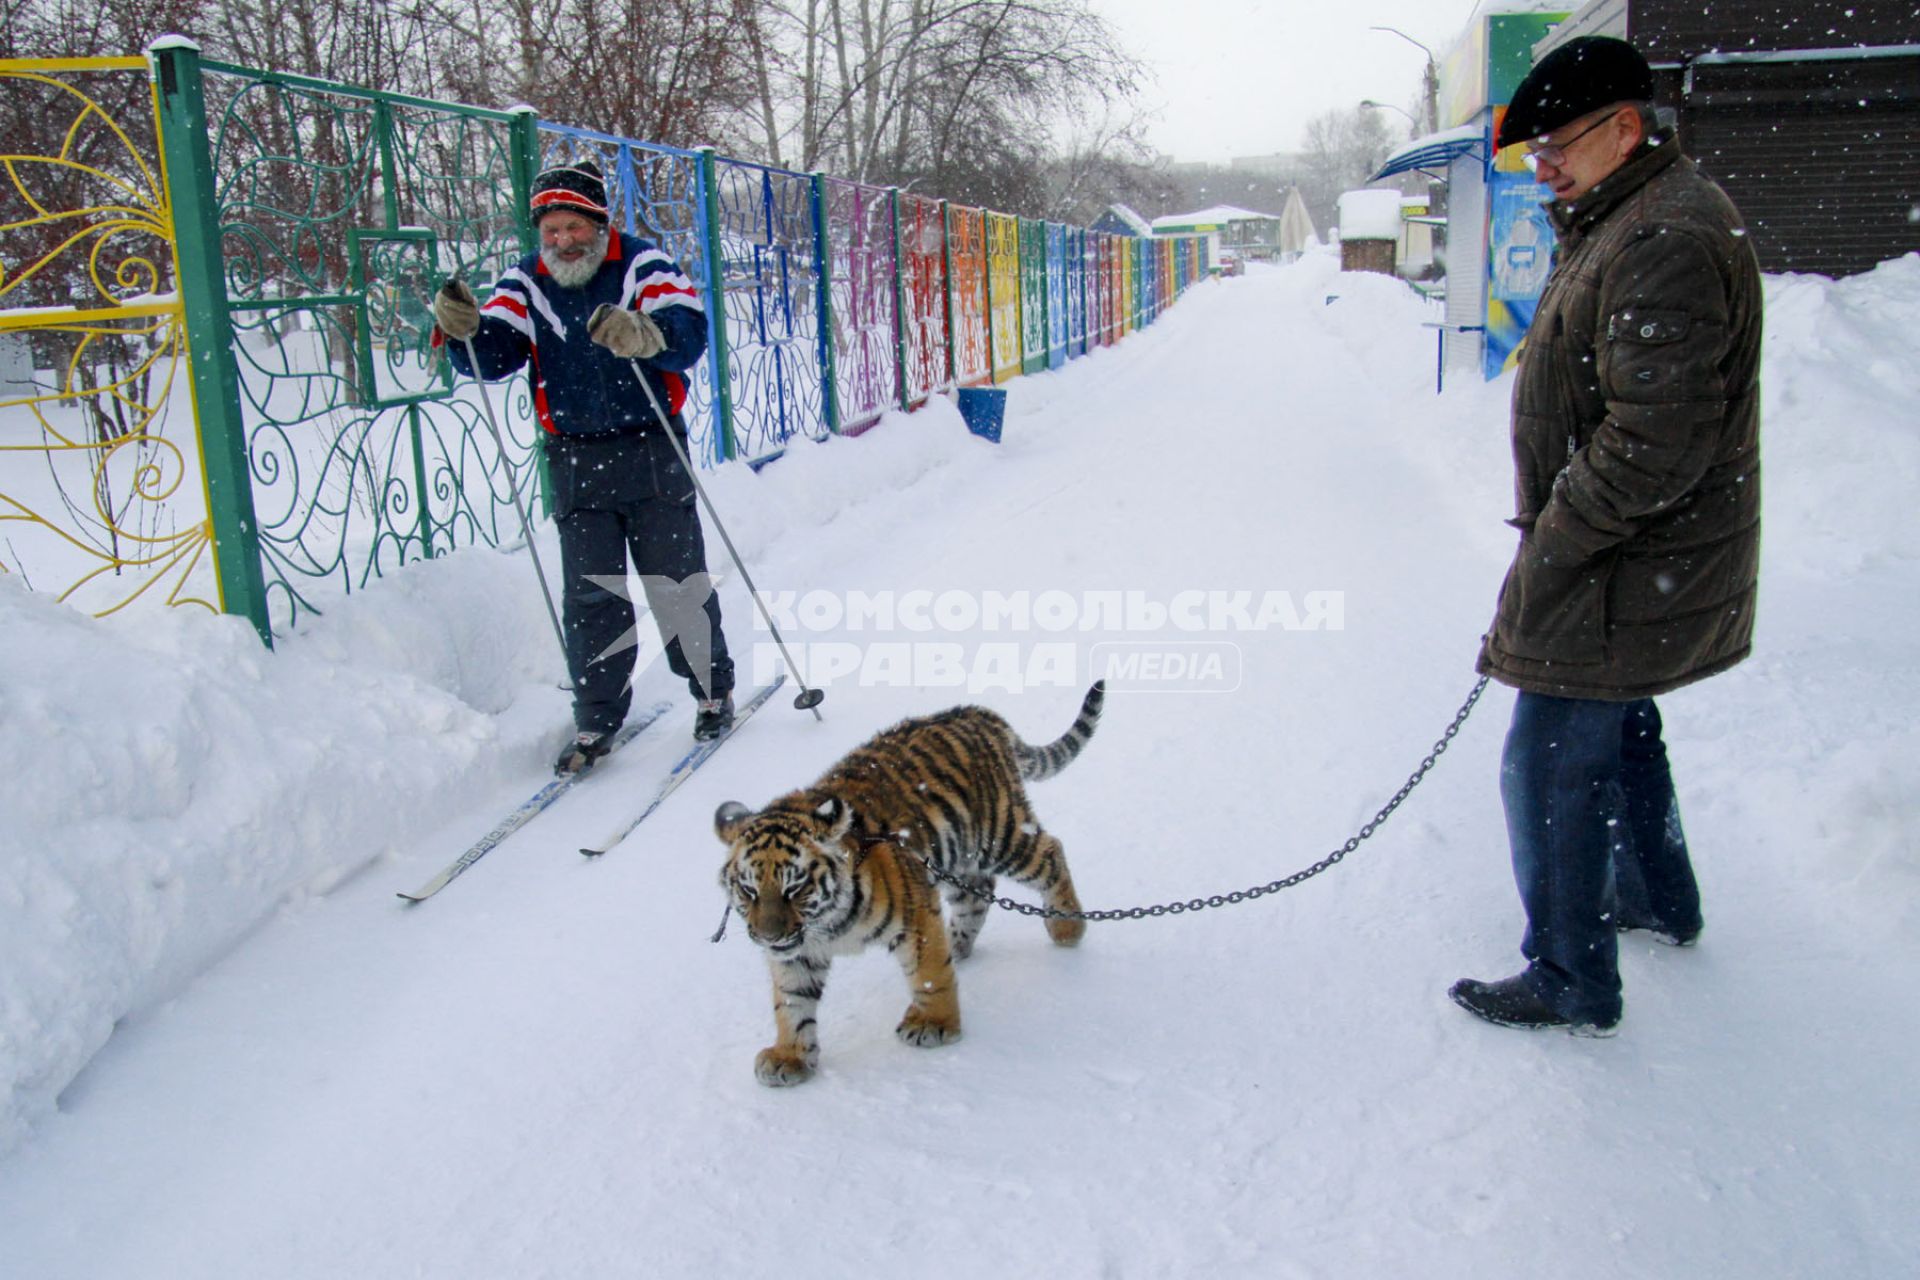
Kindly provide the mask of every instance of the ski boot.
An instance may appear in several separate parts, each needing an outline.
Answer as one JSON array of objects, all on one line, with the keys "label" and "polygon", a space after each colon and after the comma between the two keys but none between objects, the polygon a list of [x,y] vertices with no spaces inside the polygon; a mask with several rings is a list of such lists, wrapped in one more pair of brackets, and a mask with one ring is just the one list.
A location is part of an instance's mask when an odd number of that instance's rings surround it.
[{"label": "ski boot", "polygon": [[735,712],[732,698],[730,694],[717,699],[698,701],[693,733],[696,741],[711,741],[724,735],[732,727]]}]

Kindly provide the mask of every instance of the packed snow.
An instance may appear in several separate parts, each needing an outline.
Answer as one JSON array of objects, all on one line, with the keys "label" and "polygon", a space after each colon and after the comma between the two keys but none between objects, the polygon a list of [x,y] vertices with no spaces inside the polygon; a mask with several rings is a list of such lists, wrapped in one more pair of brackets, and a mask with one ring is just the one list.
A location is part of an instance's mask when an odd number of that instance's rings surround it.
[{"label": "packed snow", "polygon": [[[1472,660],[1511,548],[1504,381],[1456,377],[1436,396],[1430,309],[1401,284],[1315,255],[1197,288],[1145,333],[1010,388],[1004,444],[972,438],[948,403],[711,480],[713,496],[793,646],[829,681],[821,723],[776,700],[632,838],[598,863],[574,851],[620,822],[684,745],[689,709],[660,662],[639,677],[639,698],[679,697],[680,710],[426,905],[399,902],[536,787],[569,727],[560,661],[525,552],[467,551],[403,570],[264,651],[243,622],[182,610],[94,620],[0,578],[0,1271],[11,1277],[917,1275],[1595,1277],[1902,1276],[1920,1271],[1920,1104],[1909,1082],[1920,1022],[1911,987],[1920,953],[1920,520],[1919,254],[1850,280],[1767,280],[1762,613],[1754,658],[1730,673],[1661,700],[1709,925],[1695,950],[1623,941],[1627,1019],[1613,1041],[1498,1030],[1446,1001],[1451,980],[1513,972],[1520,928],[1495,780],[1510,693],[1495,686],[1408,804],[1342,864],[1296,889],[1219,911],[1093,926],[1077,951],[1052,948],[1038,923],[997,911],[959,975],[965,1039],[922,1051],[893,1038],[906,995],[896,965],[878,953],[837,963],[821,1008],[822,1072],[790,1092],[757,1086],[752,1056],[773,1037],[764,964],[737,926],[719,946],[717,804],[771,800],[900,716],[985,701],[1034,742],[1062,733],[1105,650],[1158,656],[1115,694],[1086,754],[1032,796],[1092,908],[1149,905],[1266,884],[1340,847],[1416,768],[1473,685]],[[737,575],[722,592],[731,635],[763,679],[776,670]]]},{"label": "packed snow", "polygon": [[1337,208],[1340,234],[1343,241],[1398,239],[1402,229],[1402,195],[1398,190],[1367,189],[1343,192],[1339,197]]}]

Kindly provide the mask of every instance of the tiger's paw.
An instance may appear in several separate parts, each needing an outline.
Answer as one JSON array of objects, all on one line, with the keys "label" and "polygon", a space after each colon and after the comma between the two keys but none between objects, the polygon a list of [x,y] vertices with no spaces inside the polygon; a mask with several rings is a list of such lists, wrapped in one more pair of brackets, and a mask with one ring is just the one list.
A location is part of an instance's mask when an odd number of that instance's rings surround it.
[{"label": "tiger's paw", "polygon": [[896,1035],[905,1043],[918,1047],[935,1047],[957,1041],[962,1036],[958,1014],[938,1015],[930,1014],[916,1008],[910,1008],[896,1029]]},{"label": "tiger's paw", "polygon": [[804,1055],[781,1050],[775,1046],[759,1051],[755,1063],[755,1075],[760,1084],[772,1087],[786,1087],[805,1083],[814,1073],[814,1066]]},{"label": "tiger's paw", "polygon": [[1077,946],[1086,932],[1086,922],[1078,919],[1049,919],[1045,925],[1050,938],[1055,945],[1063,947]]}]

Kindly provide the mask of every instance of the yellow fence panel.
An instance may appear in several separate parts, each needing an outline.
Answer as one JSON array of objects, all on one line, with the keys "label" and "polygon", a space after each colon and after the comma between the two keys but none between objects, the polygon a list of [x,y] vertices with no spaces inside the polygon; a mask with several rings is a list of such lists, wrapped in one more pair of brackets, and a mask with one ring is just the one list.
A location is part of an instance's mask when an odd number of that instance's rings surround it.
[{"label": "yellow fence panel", "polygon": [[990,323],[992,344],[992,380],[998,384],[1020,375],[1022,369],[1022,352],[1019,219],[1015,216],[989,212],[985,216],[987,236]]},{"label": "yellow fence panel", "polygon": [[0,156],[0,570],[102,616],[154,592],[168,604],[217,608],[205,496],[187,380],[184,314],[177,290],[172,217],[159,148],[157,103],[145,58],[0,60],[0,110],[10,122],[7,153]]}]

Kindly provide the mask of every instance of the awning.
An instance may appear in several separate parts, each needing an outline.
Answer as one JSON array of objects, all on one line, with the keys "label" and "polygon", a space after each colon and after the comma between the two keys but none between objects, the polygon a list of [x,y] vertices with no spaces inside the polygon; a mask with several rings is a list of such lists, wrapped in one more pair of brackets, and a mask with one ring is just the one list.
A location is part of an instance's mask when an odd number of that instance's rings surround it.
[{"label": "awning", "polygon": [[1490,146],[1486,132],[1481,124],[1468,124],[1415,139],[1391,153],[1381,168],[1368,181],[1372,181],[1408,171],[1445,168],[1455,158],[1476,153],[1484,158],[1490,155]]}]

